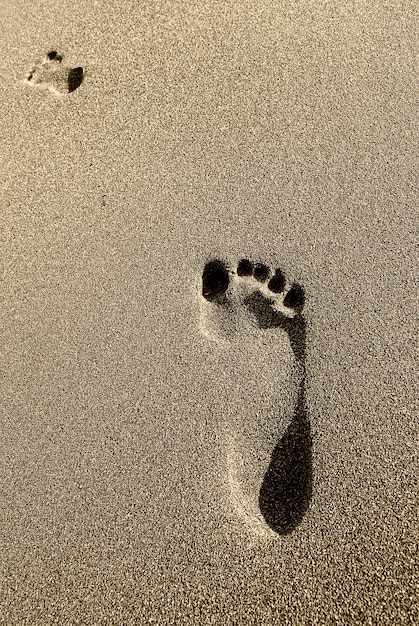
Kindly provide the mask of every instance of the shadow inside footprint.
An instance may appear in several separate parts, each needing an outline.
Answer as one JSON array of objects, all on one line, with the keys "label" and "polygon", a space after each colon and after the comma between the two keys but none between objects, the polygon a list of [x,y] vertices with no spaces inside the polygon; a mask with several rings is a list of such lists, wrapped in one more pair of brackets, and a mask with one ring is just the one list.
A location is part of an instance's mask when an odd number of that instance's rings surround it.
[{"label": "shadow inside footprint", "polygon": [[272,302],[259,291],[255,291],[243,301],[257,321],[258,325],[261,329],[265,329],[278,327],[286,331],[290,340],[291,347],[297,360],[304,366],[306,357],[306,329],[304,317],[298,314],[293,318],[289,318],[272,308]]},{"label": "shadow inside footprint", "polygon": [[268,526],[278,534],[283,535],[291,533],[301,522],[309,506],[312,493],[312,441],[305,400],[304,381],[300,387],[298,401],[295,414],[292,422],[272,453],[270,465],[265,475],[259,494],[259,504],[261,512]]},{"label": "shadow inside footprint", "polygon": [[68,77],[68,89],[69,93],[74,91],[80,86],[83,81],[84,76],[84,72],[82,67],[78,67],[69,70]]},{"label": "shadow inside footprint", "polygon": [[[308,509],[312,493],[312,440],[305,396],[305,376],[299,388],[297,405],[293,419],[286,432],[273,450],[269,467],[263,480],[259,495],[259,504],[260,510],[268,526],[277,533],[281,535],[289,534],[299,525]],[[306,326],[304,317],[298,314],[292,319],[272,309],[272,304],[261,292],[255,292],[246,299],[245,303],[256,319],[260,328],[271,328],[278,327],[286,331],[290,339],[290,344],[296,358],[305,370],[306,350]]]}]

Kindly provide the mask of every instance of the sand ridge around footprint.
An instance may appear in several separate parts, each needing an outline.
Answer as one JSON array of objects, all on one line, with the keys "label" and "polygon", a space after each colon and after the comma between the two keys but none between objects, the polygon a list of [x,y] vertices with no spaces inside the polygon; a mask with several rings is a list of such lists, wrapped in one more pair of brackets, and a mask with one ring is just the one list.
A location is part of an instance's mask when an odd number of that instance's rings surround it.
[{"label": "sand ridge around footprint", "polygon": [[84,74],[83,68],[79,67],[73,68],[64,64],[62,56],[58,55],[56,51],[51,51],[38,63],[33,66],[26,76],[25,82],[32,86],[40,88],[47,89],[56,95],[62,96],[70,93],[76,90],[81,84],[83,80]]},{"label": "sand ridge around footprint", "polygon": [[[233,391],[224,426],[227,453],[226,464],[226,482],[229,488],[231,503],[239,515],[255,533],[261,535],[284,534],[290,530],[296,520],[295,511],[287,511],[287,490],[284,485],[272,486],[271,474],[279,468],[279,480],[288,481],[288,460],[274,464],[274,453],[295,422],[297,407],[301,405],[305,374],[304,361],[304,323],[301,313],[304,303],[304,290],[298,285],[288,283],[279,268],[273,273],[268,266],[242,259],[235,268],[218,259],[213,259],[205,265],[201,281],[200,323],[203,334],[221,351],[228,354],[228,373]],[[274,500],[282,497],[284,502]],[[301,470],[294,467],[293,473]]]}]

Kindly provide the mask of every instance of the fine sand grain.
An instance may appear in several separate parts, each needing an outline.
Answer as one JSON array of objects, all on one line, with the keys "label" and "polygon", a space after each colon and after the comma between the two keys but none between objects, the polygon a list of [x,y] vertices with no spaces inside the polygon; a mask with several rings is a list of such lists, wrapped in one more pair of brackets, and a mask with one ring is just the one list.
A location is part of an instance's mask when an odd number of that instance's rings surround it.
[{"label": "fine sand grain", "polygon": [[[13,1],[1,3],[1,76],[0,373],[0,623],[9,626],[144,624],[195,626],[372,624],[398,626],[417,622],[417,389],[415,347],[417,311],[417,124],[414,63],[416,10],[410,2],[207,2]],[[207,267],[222,270],[208,281]]]}]

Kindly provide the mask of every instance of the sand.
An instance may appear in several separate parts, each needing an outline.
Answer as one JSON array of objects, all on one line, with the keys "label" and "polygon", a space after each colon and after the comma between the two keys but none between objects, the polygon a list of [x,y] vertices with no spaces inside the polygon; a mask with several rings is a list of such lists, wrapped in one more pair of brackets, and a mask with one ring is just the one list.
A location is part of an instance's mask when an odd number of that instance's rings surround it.
[{"label": "sand", "polygon": [[[417,620],[417,396],[415,389],[416,274],[416,210],[415,11],[413,3],[238,2],[15,2],[1,7],[1,284],[1,535],[0,624],[93,624],[270,625],[409,624]],[[312,490],[308,508],[290,532],[265,536],[253,532],[233,507],[228,486],[226,424],[249,424],[244,397],[251,392],[258,407],[278,375],[278,402],[289,392],[280,385],[285,361],[241,333],[242,356],[228,344],[215,347],[202,330],[200,285],[204,265],[214,257],[236,264],[242,257],[281,268],[286,276],[304,286],[306,335],[305,394],[311,436]],[[69,94],[65,90],[66,69],[83,68],[83,82]],[[51,50],[63,59],[57,65],[38,66]],[[248,366],[252,350],[263,374],[254,377]],[[25,77],[35,69],[40,84],[30,85]],[[52,71],[54,90],[44,83]],[[241,375],[231,374],[234,361]]]}]

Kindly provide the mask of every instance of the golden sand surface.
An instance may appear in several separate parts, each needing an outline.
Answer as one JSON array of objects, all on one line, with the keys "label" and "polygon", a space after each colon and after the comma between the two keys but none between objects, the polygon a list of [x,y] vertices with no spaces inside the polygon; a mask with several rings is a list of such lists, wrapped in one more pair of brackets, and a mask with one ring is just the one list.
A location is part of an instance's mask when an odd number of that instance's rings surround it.
[{"label": "golden sand surface", "polygon": [[[123,625],[241,626],[366,624],[400,626],[417,620],[417,401],[415,372],[417,224],[415,205],[417,126],[414,59],[417,13],[412,2],[189,1],[97,2],[12,0],[0,8],[1,91],[0,330],[1,509],[0,520],[0,625]],[[252,338],[252,351],[245,331],[216,350],[202,329],[201,273],[210,258],[226,259],[234,265],[243,257],[270,264],[304,286],[306,293],[306,399],[312,439],[312,492],[308,510],[291,532],[255,535],[232,507],[226,470],[225,424],[247,423],[245,392],[261,407],[276,386],[279,401],[288,393],[280,384],[289,362]],[[82,83],[67,94],[67,70],[83,68]],[[250,370],[253,357],[262,367]]]}]

